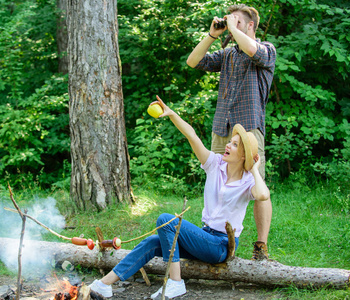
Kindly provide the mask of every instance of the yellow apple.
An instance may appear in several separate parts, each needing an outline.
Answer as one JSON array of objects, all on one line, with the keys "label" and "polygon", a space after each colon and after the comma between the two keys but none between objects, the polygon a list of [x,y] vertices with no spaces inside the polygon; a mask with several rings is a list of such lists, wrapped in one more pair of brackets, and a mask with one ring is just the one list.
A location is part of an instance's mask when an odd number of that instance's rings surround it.
[{"label": "yellow apple", "polygon": [[157,104],[150,105],[147,110],[148,114],[155,118],[159,118],[160,115],[164,112],[162,108],[159,104],[155,103]]}]

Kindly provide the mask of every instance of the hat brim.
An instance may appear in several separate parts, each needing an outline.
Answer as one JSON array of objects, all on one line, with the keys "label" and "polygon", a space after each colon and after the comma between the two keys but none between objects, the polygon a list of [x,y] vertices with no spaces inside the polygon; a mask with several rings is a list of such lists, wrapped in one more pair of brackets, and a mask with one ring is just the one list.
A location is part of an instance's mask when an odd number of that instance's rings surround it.
[{"label": "hat brim", "polygon": [[236,124],[233,128],[232,133],[232,137],[236,135],[237,134],[239,134],[244,146],[245,158],[244,169],[248,171],[252,168],[255,162],[254,159],[255,154],[256,156],[256,151],[252,149],[251,141],[248,135],[248,134],[244,128],[241,124]]}]

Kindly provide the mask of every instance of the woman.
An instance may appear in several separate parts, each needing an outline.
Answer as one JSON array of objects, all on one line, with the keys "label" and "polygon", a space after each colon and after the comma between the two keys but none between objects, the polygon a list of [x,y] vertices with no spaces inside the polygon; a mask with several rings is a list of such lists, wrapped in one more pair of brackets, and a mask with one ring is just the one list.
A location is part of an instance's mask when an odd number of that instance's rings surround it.
[{"label": "woman", "polygon": [[[204,192],[204,208],[202,214],[203,228],[198,227],[183,219],[169,273],[165,294],[170,299],[186,293],[185,282],[181,279],[180,258],[195,258],[210,263],[220,263],[226,259],[227,253],[228,239],[225,228],[226,221],[230,222],[235,231],[236,247],[238,246],[238,238],[243,228],[242,224],[249,201],[254,199],[260,201],[269,199],[269,190],[260,175],[258,170],[260,163],[257,141],[253,134],[246,132],[242,126],[238,124],[233,128],[232,139],[226,146],[224,155],[215,154],[207,149],[196,134],[193,128],[171,109],[157,96],[158,101],[151,103],[151,105],[158,103],[163,108],[164,112],[160,117],[168,116],[173,123],[188,140],[192,148],[207,176]],[[158,230],[158,235],[153,235],[145,239],[132,250],[113,270],[100,280],[96,280],[90,285],[91,289],[107,297],[112,297],[111,284],[119,280],[124,281],[134,274],[144,265],[155,256],[162,256],[164,261],[168,261],[178,222],[177,218],[176,220]],[[175,216],[168,214],[162,214],[157,221],[157,227],[165,223]],[[162,287],[150,297],[154,299],[162,293]]]}]

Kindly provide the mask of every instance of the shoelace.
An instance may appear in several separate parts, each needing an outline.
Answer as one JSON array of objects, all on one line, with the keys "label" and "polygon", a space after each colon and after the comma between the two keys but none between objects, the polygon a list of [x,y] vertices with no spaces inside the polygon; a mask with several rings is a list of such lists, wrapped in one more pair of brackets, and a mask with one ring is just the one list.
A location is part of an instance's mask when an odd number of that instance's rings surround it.
[{"label": "shoelace", "polygon": [[259,258],[259,254],[261,254],[265,255],[262,244],[261,246],[259,246],[254,243],[253,244],[254,248],[253,255],[254,259],[258,259]]}]

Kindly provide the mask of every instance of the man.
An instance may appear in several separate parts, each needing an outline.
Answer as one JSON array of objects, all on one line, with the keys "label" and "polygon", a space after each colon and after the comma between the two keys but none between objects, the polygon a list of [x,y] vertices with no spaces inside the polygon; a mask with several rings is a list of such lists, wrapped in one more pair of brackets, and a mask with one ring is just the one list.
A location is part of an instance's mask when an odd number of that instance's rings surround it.
[{"label": "man", "polygon": [[[195,48],[187,59],[187,64],[191,67],[210,72],[221,72],[220,77],[218,99],[213,123],[211,151],[224,154],[226,144],[230,139],[233,126],[237,123],[242,124],[246,129],[254,134],[259,142],[259,154],[262,163],[260,169],[261,176],[265,179],[265,155],[264,146],[265,124],[265,110],[272,81],[276,57],[275,47],[271,43],[259,41],[255,36],[259,21],[259,15],[256,9],[242,4],[230,6],[228,10],[230,14],[221,19],[215,17],[211,25],[209,33]],[[253,260],[268,259],[267,240],[270,227],[272,212],[271,200],[254,203],[254,214],[258,235],[257,241],[254,245]],[[236,42],[235,46],[209,54],[207,52],[213,42],[228,28],[232,39]],[[226,21],[223,28],[218,27],[222,21]]]}]

